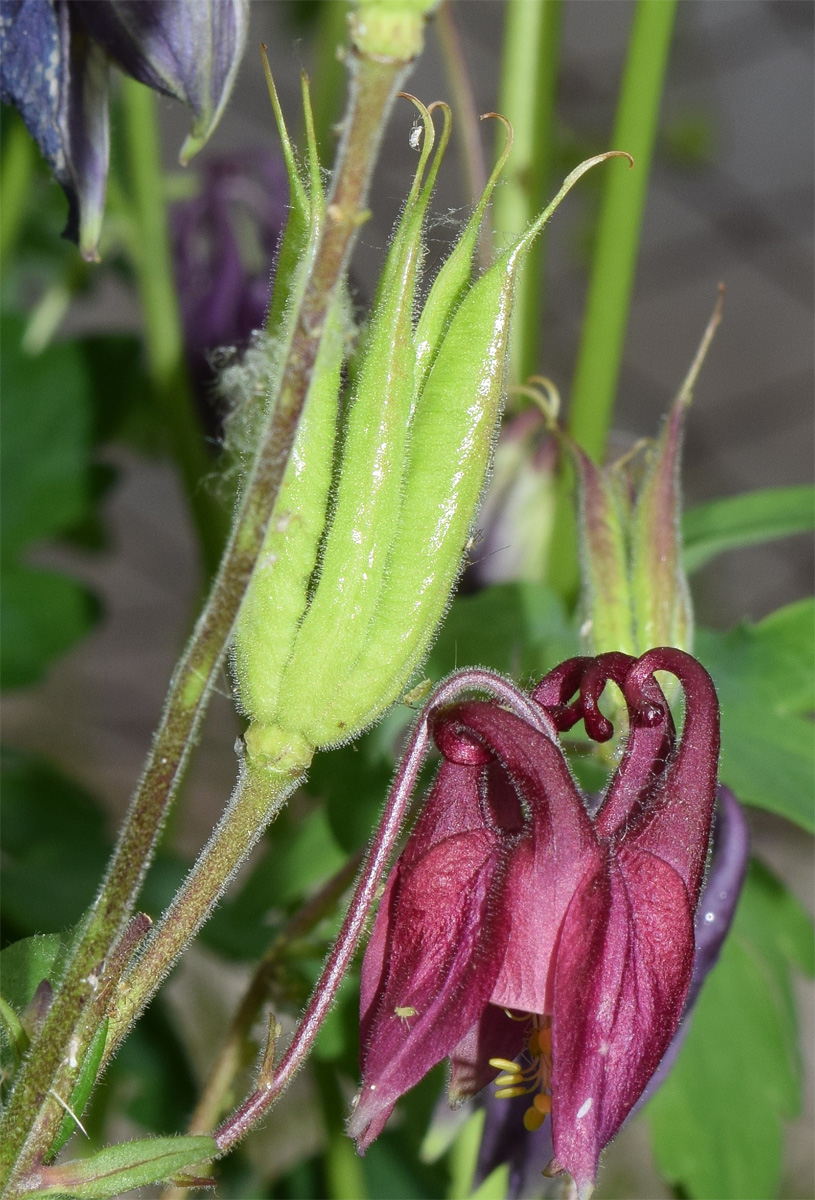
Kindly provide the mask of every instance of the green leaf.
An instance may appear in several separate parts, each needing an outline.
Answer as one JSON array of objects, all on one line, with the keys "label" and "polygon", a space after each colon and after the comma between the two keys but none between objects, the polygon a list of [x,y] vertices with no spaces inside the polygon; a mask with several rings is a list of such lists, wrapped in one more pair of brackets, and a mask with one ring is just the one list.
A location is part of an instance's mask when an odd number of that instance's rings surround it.
[{"label": "green leaf", "polygon": [[40,355],[27,355],[20,346],[24,324],[21,318],[7,317],[2,320],[3,361],[2,366],[2,440],[1,451],[4,558],[16,557],[28,544],[52,536],[82,519],[87,503],[86,466],[90,441],[91,419],[88,401],[88,378],[82,353],[76,342],[55,343]]},{"label": "green leaf", "polygon": [[811,531],[815,528],[815,488],[808,486],[763,489],[718,500],[694,507],[685,512],[682,522],[685,570],[691,573],[724,551]]},{"label": "green leaf", "polygon": [[722,747],[720,778],[745,802],[782,815],[811,831],[815,828],[813,794],[815,775],[815,743],[811,718],[815,706],[815,601],[808,598],[779,610],[755,625],[745,623],[724,634],[699,629],[695,650],[715,682],[722,709]]},{"label": "green leaf", "polygon": [[55,934],[27,937],[9,945],[0,952],[0,974],[3,996],[3,1019],[0,1024],[0,1067],[7,1078],[11,1078],[19,1062],[19,1051],[26,1048],[30,1031],[25,1028],[25,1012],[43,978],[55,983],[61,976],[69,939]]},{"label": "green leaf", "polygon": [[0,584],[0,688],[15,688],[33,684],[42,677],[49,664],[87,634],[95,623],[100,610],[97,602],[85,587],[67,577],[53,572],[13,565],[3,568]]},{"label": "green leaf", "polygon": [[23,560],[30,546],[82,524],[90,510],[92,498],[90,463],[92,424],[90,398],[91,381],[81,346],[73,342],[54,343],[39,355],[28,355],[21,348],[23,320],[7,316],[2,322],[3,357],[0,377],[3,399],[0,444],[0,517],[2,521],[0,600],[2,607],[2,651],[0,655],[0,682],[5,687],[19,687],[39,680],[51,660],[90,630],[98,612],[84,587],[60,575],[31,569]]},{"label": "green leaf", "polygon": [[393,761],[375,754],[371,737],[366,737],[357,743],[315,756],[305,787],[310,795],[325,800],[329,827],[338,845],[346,852],[356,851],[370,838],[382,810],[394,770]]},{"label": "green leaf", "polygon": [[647,1108],[655,1156],[665,1177],[689,1196],[705,1200],[771,1200],[776,1195],[782,1160],[782,1118],[795,1116],[800,1106],[801,1067],[798,1056],[796,1023],[792,992],[791,965],[805,966],[812,973],[812,925],[798,903],[764,867],[752,864],[731,933],[719,962],[709,976],[693,1014],[688,1035],[673,1071]]},{"label": "green leaf", "polygon": [[109,845],[103,815],[92,796],[40,757],[4,748],[0,756],[0,767],[4,869],[2,912],[4,922],[19,934],[25,935],[38,930],[57,931],[77,922],[93,898],[108,857]]},{"label": "green leaf", "polygon": [[577,652],[577,634],[568,621],[561,600],[551,589],[537,583],[520,582],[494,585],[473,596],[457,598],[452,605],[430,657],[426,673],[436,680],[458,667],[479,665],[510,674],[516,679],[537,678],[560,661]]},{"label": "green leaf", "polygon": [[3,996],[19,1015],[24,1011],[41,981],[47,977],[52,983],[58,978],[61,968],[65,943],[57,933],[24,938],[9,945],[0,952],[0,968]]},{"label": "green leaf", "polygon": [[105,1200],[131,1190],[168,1179],[186,1168],[215,1157],[218,1152],[214,1139],[206,1136],[156,1138],[125,1143],[107,1148],[87,1159],[75,1160],[53,1167],[42,1168],[30,1175],[23,1183],[31,1189],[24,1193],[25,1197],[66,1195],[83,1200]]},{"label": "green leaf", "polygon": [[73,1116],[66,1112],[55,1139],[47,1157],[52,1159],[65,1144],[77,1128],[78,1122],[75,1118],[81,1117],[96,1082],[106,1043],[109,1022],[106,1017],[98,1027],[89,1046],[70,1098],[69,1107]]}]

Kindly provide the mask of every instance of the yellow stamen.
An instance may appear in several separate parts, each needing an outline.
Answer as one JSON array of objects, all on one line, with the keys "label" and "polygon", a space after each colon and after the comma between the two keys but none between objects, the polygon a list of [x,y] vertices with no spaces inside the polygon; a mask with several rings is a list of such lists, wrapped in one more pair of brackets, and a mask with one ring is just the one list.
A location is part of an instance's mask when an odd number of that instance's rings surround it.
[{"label": "yellow stamen", "polygon": [[522,1087],[506,1087],[498,1090],[494,1093],[495,1099],[510,1099],[519,1096],[529,1094],[529,1089]]},{"label": "yellow stamen", "polygon": [[497,1057],[489,1059],[489,1065],[499,1070],[514,1074],[520,1074],[522,1069],[518,1064],[504,1058]]},{"label": "yellow stamen", "polygon": [[518,1074],[506,1074],[498,1076],[494,1081],[494,1087],[501,1088],[509,1086],[518,1086],[523,1077]]},{"label": "yellow stamen", "polygon": [[533,1102],[534,1108],[543,1116],[547,1115],[551,1110],[552,1104],[551,1096],[544,1093],[540,1093],[534,1096]]},{"label": "yellow stamen", "polygon": [[523,1117],[523,1122],[524,1126],[528,1132],[534,1132],[540,1128],[545,1120],[544,1115],[539,1112],[534,1106],[526,1110]]}]

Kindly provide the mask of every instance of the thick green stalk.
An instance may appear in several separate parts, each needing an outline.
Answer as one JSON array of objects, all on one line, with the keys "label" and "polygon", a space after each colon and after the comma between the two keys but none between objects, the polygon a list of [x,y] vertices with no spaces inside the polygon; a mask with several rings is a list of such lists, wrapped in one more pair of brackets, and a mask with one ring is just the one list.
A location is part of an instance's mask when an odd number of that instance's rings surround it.
[{"label": "thick green stalk", "polygon": [[[65,977],[31,1053],[19,1075],[3,1121],[0,1167],[2,1185],[37,1161],[48,1142],[28,1139],[39,1108],[45,1103],[62,1119],[57,1103],[46,1096],[90,994],[90,980],[131,911],[197,731],[272,514],[296,432],[322,336],[327,312],[364,216],[364,204],[387,113],[411,58],[360,55],[355,62],[351,99],[324,231],[296,317],[295,331],[267,428],[264,432],[222,563],[203,611],[171,681],[166,705],[145,769],[97,900],[92,908]],[[412,53],[421,49],[421,38]]]},{"label": "thick green stalk", "polygon": [[[493,225],[500,245],[522,232],[546,205],[553,153],[557,69],[561,20],[561,0],[506,0],[501,82],[498,110],[511,121],[514,133],[513,150],[500,188],[496,192],[493,207]],[[543,369],[540,355],[543,320],[543,278],[546,231],[530,251],[517,285],[511,357],[511,374],[516,383]],[[497,153],[502,151],[502,138],[499,130]]]},{"label": "thick green stalk", "polygon": [[272,777],[270,772],[245,769],[237,785],[233,799],[176,896],[147,941],[144,952],[117,988],[110,1010],[110,1024],[105,1058],[109,1058],[138,1015],[149,1002],[178,957],[194,937],[213,909],[228,883],[304,773],[306,762]]},{"label": "thick green stalk", "polygon": [[13,250],[19,233],[30,198],[30,190],[36,155],[35,145],[20,117],[15,113],[8,118],[10,127],[4,143],[0,165],[0,193],[2,200],[0,207],[0,263]]},{"label": "thick green stalk", "polygon": [[333,128],[340,115],[339,105],[342,93],[343,61],[338,51],[346,41],[348,16],[351,6],[346,0],[332,0],[320,5],[317,20],[312,76],[312,94],[314,125],[318,149],[323,162],[329,161],[336,141]]},{"label": "thick green stalk", "polygon": [[[615,121],[613,144],[628,151],[635,159],[635,169],[630,172],[612,172],[606,180],[577,363],[571,391],[568,429],[577,443],[598,463],[603,457],[612,417],[625,338],[653,152],[677,0],[637,0]],[[575,529],[570,481],[564,480],[560,490],[549,580],[569,597],[575,593],[578,576]]]},{"label": "thick green stalk", "polygon": [[131,253],[144,319],[147,364],[159,412],[168,432],[172,453],[178,465],[193,520],[197,530],[206,577],[211,578],[217,567],[228,529],[228,514],[202,481],[213,471],[213,463],[208,456],[194,405],[185,359],[180,313],[173,274],[160,152],[156,96],[150,89],[126,77],[122,81],[125,142],[128,160],[133,234]]},{"label": "thick green stalk", "polygon": [[[455,114],[454,133],[466,186],[468,203],[475,206],[484,190],[488,175],[481,139],[479,116],[456,21],[453,0],[444,0],[436,15],[436,30],[445,66],[445,71],[452,98],[452,107]],[[488,230],[483,225],[479,234],[479,257],[482,268],[486,269],[492,261],[492,248]]]}]

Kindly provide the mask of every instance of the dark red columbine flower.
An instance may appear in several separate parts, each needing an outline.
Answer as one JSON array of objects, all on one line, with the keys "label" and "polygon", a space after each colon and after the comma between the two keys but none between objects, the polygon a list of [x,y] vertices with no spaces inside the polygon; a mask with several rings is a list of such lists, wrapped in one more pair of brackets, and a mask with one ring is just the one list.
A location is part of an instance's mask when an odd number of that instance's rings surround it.
[{"label": "dark red columbine flower", "polygon": [[[694,659],[677,649],[654,649],[638,659],[616,653],[571,660],[550,673],[532,693],[544,717],[538,727],[493,702],[467,701],[444,710],[434,718],[433,732],[443,760],[416,827],[388,880],[363,965],[361,989],[362,1086],[350,1127],[361,1151],[380,1133],[397,1099],[445,1056],[451,1059],[450,1099],[453,1103],[475,1093],[498,1075],[499,1096],[529,1095],[526,1128],[535,1129],[550,1112],[555,1159],[549,1169],[569,1171],[583,1200],[592,1190],[599,1156],[645,1088],[677,1029],[694,967],[694,917],[703,878],[715,794],[719,739],[718,704],[710,677]],[[582,718],[591,737],[606,741],[613,731],[597,704],[608,679],[619,685],[627,703],[630,729],[625,752],[595,813],[571,775],[556,735]],[[674,674],[685,693],[684,726],[678,742],[667,703],[655,678],[656,671]]]}]

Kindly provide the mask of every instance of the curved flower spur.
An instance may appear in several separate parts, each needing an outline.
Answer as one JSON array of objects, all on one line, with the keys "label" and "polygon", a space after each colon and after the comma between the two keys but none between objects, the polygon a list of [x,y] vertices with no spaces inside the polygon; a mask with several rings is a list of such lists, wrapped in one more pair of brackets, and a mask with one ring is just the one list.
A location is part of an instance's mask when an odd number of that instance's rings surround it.
[{"label": "curved flower spur", "polygon": [[[534,1131],[550,1113],[555,1155],[548,1172],[569,1171],[582,1199],[591,1194],[600,1154],[641,1095],[676,1031],[691,980],[694,954],[694,916],[703,879],[715,797],[719,739],[718,705],[712,682],[702,667],[683,651],[661,647],[636,658],[619,653],[570,660],[551,672],[531,693],[543,720],[534,722],[492,701],[468,700],[439,711],[432,719],[432,731],[443,760],[418,822],[388,879],[361,972],[361,1088],[349,1129],[362,1152],[381,1131],[397,1099],[444,1057],[451,1058],[450,1100],[455,1104],[497,1078],[499,1097],[529,1096],[524,1125]],[[610,739],[613,730],[597,703],[609,679],[621,687],[631,727],[624,754],[596,811],[575,784],[557,736],[581,719],[596,742]],[[667,703],[654,675],[658,671],[676,676],[685,694],[684,727],[678,740]]]}]

